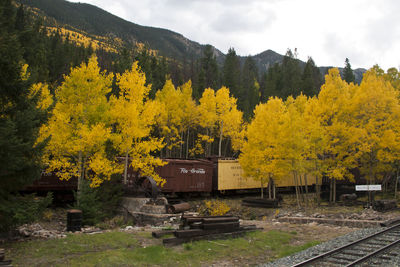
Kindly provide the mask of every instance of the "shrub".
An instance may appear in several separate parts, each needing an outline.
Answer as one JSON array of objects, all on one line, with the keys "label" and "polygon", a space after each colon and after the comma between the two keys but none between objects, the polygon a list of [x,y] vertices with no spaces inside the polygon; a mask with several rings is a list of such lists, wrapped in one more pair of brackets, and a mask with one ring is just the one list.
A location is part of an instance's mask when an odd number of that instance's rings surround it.
[{"label": "shrub", "polygon": [[19,195],[10,195],[6,198],[0,199],[0,232],[5,232],[10,230],[18,226],[26,223],[30,223],[41,218],[44,211],[52,202],[53,196],[51,192],[45,197],[37,197],[36,194],[32,194],[23,196]]},{"label": "shrub", "polygon": [[203,215],[210,216],[219,216],[224,215],[228,212],[230,211],[230,207],[223,201],[219,200],[206,200],[203,205],[201,205],[198,212]]},{"label": "shrub", "polygon": [[82,210],[82,216],[83,224],[89,225],[93,225],[97,224],[101,222],[107,218],[110,218],[115,215],[118,209],[121,199],[123,193],[121,184],[116,182],[119,180],[120,182],[120,175],[112,177],[111,181],[106,181],[102,183],[100,187],[94,188],[89,187],[90,182],[86,180],[81,182],[81,190],[79,196],[75,193],[75,198],[77,201],[73,207],[74,208]]}]

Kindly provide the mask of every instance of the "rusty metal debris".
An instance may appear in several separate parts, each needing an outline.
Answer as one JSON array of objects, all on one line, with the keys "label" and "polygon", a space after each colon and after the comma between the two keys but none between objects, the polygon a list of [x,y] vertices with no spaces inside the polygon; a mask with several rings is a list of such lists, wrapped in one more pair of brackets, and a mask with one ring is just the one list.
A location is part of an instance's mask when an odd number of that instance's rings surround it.
[{"label": "rusty metal debris", "polygon": [[190,210],[190,204],[186,202],[185,203],[181,203],[172,205],[169,205],[167,209],[168,209],[168,213],[178,213]]}]

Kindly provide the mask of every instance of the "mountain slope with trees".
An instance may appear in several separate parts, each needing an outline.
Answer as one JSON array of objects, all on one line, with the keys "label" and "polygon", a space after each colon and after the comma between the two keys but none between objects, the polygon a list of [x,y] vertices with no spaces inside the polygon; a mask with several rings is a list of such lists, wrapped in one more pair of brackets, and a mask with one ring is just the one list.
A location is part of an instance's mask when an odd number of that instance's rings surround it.
[{"label": "mountain slope with trees", "polygon": [[[47,18],[45,21],[48,25],[55,26],[60,26],[68,28],[79,29],[89,34],[97,36],[102,36],[110,39],[119,38],[123,41],[125,46],[133,46],[137,43],[147,44],[150,49],[155,50],[162,56],[175,59],[181,62],[193,60],[200,58],[207,45],[202,45],[186,38],[181,34],[168,30],[159,28],[142,26],[122,19],[93,5],[81,3],[73,3],[63,0],[16,0],[23,4],[40,10],[41,15]],[[267,50],[251,57],[252,57],[258,69],[260,74],[264,73],[267,69],[275,64],[283,61],[284,56],[277,53],[271,50]],[[222,66],[226,55],[211,45],[212,52],[219,66]],[[365,69],[358,69],[354,71],[356,83],[360,83]],[[330,67],[320,67],[320,72],[324,75]],[[246,60],[247,56],[239,56],[242,66]],[[303,69],[306,63],[299,60],[301,66]],[[342,68],[338,69],[342,72]]]}]

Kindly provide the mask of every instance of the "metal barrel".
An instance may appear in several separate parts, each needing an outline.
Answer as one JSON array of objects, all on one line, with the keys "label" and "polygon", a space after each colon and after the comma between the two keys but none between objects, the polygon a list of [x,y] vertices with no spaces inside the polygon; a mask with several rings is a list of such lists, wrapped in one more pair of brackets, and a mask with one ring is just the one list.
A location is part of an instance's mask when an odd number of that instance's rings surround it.
[{"label": "metal barrel", "polygon": [[81,210],[73,209],[67,211],[67,231],[73,231],[71,232],[77,231],[81,231],[82,219],[82,212]]}]

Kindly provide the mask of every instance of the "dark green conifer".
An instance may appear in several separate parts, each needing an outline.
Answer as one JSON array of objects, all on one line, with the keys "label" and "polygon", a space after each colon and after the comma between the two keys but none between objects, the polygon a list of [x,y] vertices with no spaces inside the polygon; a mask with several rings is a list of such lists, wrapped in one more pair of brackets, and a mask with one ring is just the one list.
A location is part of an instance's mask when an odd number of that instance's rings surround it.
[{"label": "dark green conifer", "polygon": [[355,76],[352,69],[348,58],[346,58],[345,61],[345,67],[343,71],[343,79],[348,83],[355,82]]}]

